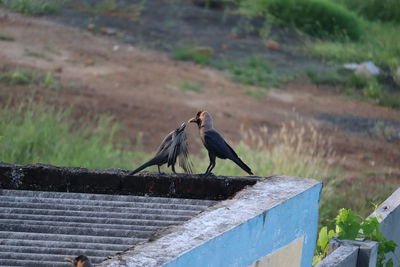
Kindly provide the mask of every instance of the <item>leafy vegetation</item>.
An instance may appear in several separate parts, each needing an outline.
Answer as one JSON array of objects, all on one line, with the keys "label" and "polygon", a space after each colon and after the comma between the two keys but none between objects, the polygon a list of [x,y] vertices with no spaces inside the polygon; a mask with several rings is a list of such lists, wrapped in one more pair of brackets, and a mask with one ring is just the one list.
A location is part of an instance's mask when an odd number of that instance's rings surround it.
[{"label": "leafy vegetation", "polygon": [[284,78],[278,75],[270,64],[265,60],[261,58],[253,56],[239,62],[225,62],[217,63],[216,66],[218,68],[227,71],[231,79],[236,82],[268,88],[271,86],[275,86],[281,83],[285,82],[290,78]]},{"label": "leafy vegetation", "polygon": [[120,128],[110,117],[102,117],[98,118],[97,123],[89,123],[81,121],[73,122],[70,117],[72,111],[57,109],[51,106],[35,103],[31,101],[15,106],[6,105],[0,108],[0,115],[2,119],[0,122],[0,131],[2,134],[2,139],[0,143],[0,158],[6,162],[26,164],[38,162],[65,166],[78,166],[90,168],[113,168],[117,167],[124,168],[132,167],[131,159],[135,158],[140,161],[147,156],[137,151],[126,151],[122,149],[122,145],[116,141],[116,134]]},{"label": "leafy vegetation", "polygon": [[320,41],[310,44],[308,51],[312,54],[320,57],[325,60],[342,63],[349,62],[360,62],[370,60],[382,67],[393,69],[400,65],[400,46],[396,45],[400,42],[400,37],[398,34],[400,26],[391,24],[383,23],[363,22],[364,33],[360,40],[352,42],[348,41],[343,42],[337,41]]},{"label": "leafy vegetation", "polygon": [[355,11],[361,15],[362,15],[368,19],[372,20],[387,21],[400,22],[400,2],[395,0],[334,0],[346,6],[350,9]]},{"label": "leafy vegetation", "polygon": [[12,72],[0,73],[0,82],[1,84],[10,85],[16,85],[29,84],[31,81],[31,76],[24,72],[19,71],[16,71]]},{"label": "leafy vegetation", "polygon": [[381,267],[385,266],[389,267],[393,266],[393,260],[385,261],[386,254],[395,252],[397,245],[394,241],[386,239],[379,228],[379,223],[376,217],[371,217],[366,219],[362,219],[351,210],[347,209],[341,209],[336,219],[336,226],[335,230],[330,230],[325,226],[320,230],[317,242],[317,253],[314,257],[313,266],[326,256],[330,239],[334,237],[344,240],[354,240],[357,238],[365,238],[365,239],[379,242],[377,266]]},{"label": "leafy vegetation", "polygon": [[272,17],[278,23],[297,28],[298,29],[313,36],[330,39],[335,38],[358,40],[361,34],[360,20],[356,14],[348,10],[342,6],[326,0],[244,0],[240,2],[242,12],[252,16],[260,16],[266,18]]},{"label": "leafy vegetation", "polygon": [[47,72],[43,72],[28,70],[17,70],[1,73],[0,74],[0,84],[9,85],[40,85],[50,89],[58,89],[60,85],[58,81],[54,76],[53,72],[49,71]]},{"label": "leafy vegetation", "polygon": [[205,47],[183,46],[178,46],[172,50],[172,55],[174,59],[186,61],[190,61],[194,62],[198,64],[207,65],[211,62],[213,51],[211,48]]},{"label": "leafy vegetation", "polygon": [[198,82],[185,81],[178,85],[179,90],[184,91],[190,91],[199,92],[203,92],[203,84]]},{"label": "leafy vegetation", "polygon": [[85,11],[93,13],[98,14],[113,16],[120,17],[128,20],[133,21],[138,19],[143,8],[143,4],[136,4],[122,5],[115,0],[104,0],[100,1],[96,1],[93,5],[79,5],[78,8]]},{"label": "leafy vegetation", "polygon": [[265,90],[258,88],[247,88],[243,90],[243,94],[244,92],[245,94],[253,97],[257,99],[258,99],[262,98],[266,96],[266,90]]},{"label": "leafy vegetation", "polygon": [[355,96],[361,97],[365,99],[374,101],[381,105],[386,106],[393,108],[400,108],[400,93],[387,92],[383,89],[383,85],[379,81],[378,77],[365,77],[361,75],[357,75],[351,72],[344,73],[340,73],[337,71],[332,71],[323,73],[319,73],[315,70],[311,69],[306,70],[306,74],[310,81],[317,85],[327,85],[336,86],[343,89],[344,92],[350,95]]},{"label": "leafy vegetation", "polygon": [[0,41],[15,41],[15,38],[11,36],[3,34],[0,33]]},{"label": "leafy vegetation", "polygon": [[0,0],[0,6],[11,10],[15,12],[37,16],[51,14],[59,12],[61,8],[60,1],[52,0]]}]

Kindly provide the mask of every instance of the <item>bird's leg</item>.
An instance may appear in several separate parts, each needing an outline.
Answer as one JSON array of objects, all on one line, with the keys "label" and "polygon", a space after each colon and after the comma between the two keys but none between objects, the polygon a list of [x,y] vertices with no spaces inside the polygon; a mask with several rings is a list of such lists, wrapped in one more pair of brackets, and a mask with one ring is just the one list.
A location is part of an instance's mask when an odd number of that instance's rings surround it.
[{"label": "bird's leg", "polygon": [[210,167],[211,168],[212,163],[210,160],[210,163],[206,170],[207,171],[203,174],[208,174],[209,172]]},{"label": "bird's leg", "polygon": [[173,173],[176,174],[177,174],[175,170],[175,164],[172,164],[171,167]]},{"label": "bird's leg", "polygon": [[205,173],[204,174],[206,175],[210,174],[213,168],[215,167],[216,163],[216,156],[213,154],[209,153],[210,164],[209,165]]}]

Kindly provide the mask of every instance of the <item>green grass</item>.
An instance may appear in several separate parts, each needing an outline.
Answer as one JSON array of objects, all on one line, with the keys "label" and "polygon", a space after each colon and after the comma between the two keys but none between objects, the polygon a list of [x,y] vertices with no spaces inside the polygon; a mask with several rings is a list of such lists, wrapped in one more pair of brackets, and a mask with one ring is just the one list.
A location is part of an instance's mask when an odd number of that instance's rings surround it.
[{"label": "green grass", "polygon": [[383,23],[364,22],[363,28],[365,33],[360,40],[356,42],[322,41],[310,44],[308,48],[309,53],[317,56],[327,61],[331,61],[340,63],[353,62],[360,62],[370,60],[381,67],[392,69],[400,65],[400,46],[398,45],[400,42],[400,35],[397,33],[400,32],[400,26],[391,24]]},{"label": "green grass", "polygon": [[120,17],[131,21],[136,20],[140,17],[140,14],[143,8],[143,3],[139,4],[121,5],[115,0],[101,0],[103,1],[98,1],[93,5],[79,5],[78,8],[85,11],[93,13],[98,14],[113,16]]},{"label": "green grass", "polygon": [[260,88],[247,88],[243,90],[243,93],[252,97],[258,99],[264,98],[266,95],[266,91]]},{"label": "green grass", "polygon": [[174,59],[185,61],[191,61],[198,64],[207,65],[210,63],[212,58],[213,52],[212,50],[206,47],[184,46],[177,46],[179,47],[175,47],[172,51],[172,55]]},{"label": "green grass", "polygon": [[0,7],[3,7],[15,12],[37,16],[51,14],[59,12],[61,8],[61,2],[58,0],[0,0]]},{"label": "green grass", "polygon": [[66,110],[60,110],[55,108],[30,102],[15,106],[3,106],[0,110],[0,130],[2,137],[0,144],[0,158],[5,162],[26,164],[31,163],[45,163],[64,166],[78,166],[90,168],[132,168],[132,161],[135,157],[141,162],[145,157],[139,152],[123,150],[121,146],[117,144],[115,136],[119,129],[118,125],[112,122],[111,118],[105,117],[101,117],[97,123],[75,122],[70,119],[70,111]]},{"label": "green grass", "polygon": [[55,78],[53,72],[49,71],[47,72],[35,71],[27,69],[22,70],[16,70],[0,73],[0,84],[7,85],[23,85],[38,86],[42,86],[46,88],[56,90],[54,89],[59,89],[61,85],[60,85],[59,81]]},{"label": "green grass", "polygon": [[0,41],[15,41],[15,38],[11,36],[3,34],[0,33]]},{"label": "green grass", "polygon": [[346,77],[340,74],[336,71],[331,71],[322,73],[317,71],[318,70],[311,69],[307,69],[305,72],[307,76],[310,80],[313,83],[317,85],[323,85],[340,86],[344,85],[346,81]]},{"label": "green grass", "polygon": [[390,108],[400,109],[400,93],[396,92],[388,92],[384,90],[382,85],[377,77],[362,77],[350,72],[346,73],[340,73],[337,71],[332,71],[324,73],[319,73],[315,70],[311,69],[307,69],[306,74],[311,82],[317,85],[328,85],[337,87],[342,89],[342,91],[348,95],[353,96],[359,97],[365,100],[373,101],[383,106],[392,107]]},{"label": "green grass", "polygon": [[394,0],[335,0],[335,2],[338,2],[346,6],[350,9],[355,11],[366,18],[372,20],[387,21],[400,22],[400,1]]},{"label": "green grass", "polygon": [[200,92],[198,93],[203,92],[203,84],[198,82],[186,81],[184,81],[178,85],[178,89],[181,91],[187,91]]},{"label": "green grass", "polygon": [[40,52],[29,49],[25,49],[25,54],[28,56],[38,58],[44,59],[48,61],[52,61],[53,60],[44,53],[45,52]]},{"label": "green grass", "polygon": [[227,61],[214,64],[216,67],[227,72],[232,80],[240,83],[268,88],[272,86],[276,86],[287,81],[290,78],[280,76],[276,73],[273,67],[265,60],[261,58],[252,56],[242,61],[238,62],[227,62]]},{"label": "green grass", "polygon": [[31,75],[25,72],[19,71],[12,71],[14,72],[9,72],[1,73],[0,76],[0,84],[9,85],[24,85],[29,84],[32,82],[32,78]]},{"label": "green grass", "polygon": [[261,16],[267,19],[272,17],[274,21],[284,25],[296,28],[310,35],[322,38],[332,39],[336,38],[357,40],[361,35],[360,20],[358,16],[341,5],[325,0],[245,0],[241,2],[241,10],[246,14],[252,16]]}]

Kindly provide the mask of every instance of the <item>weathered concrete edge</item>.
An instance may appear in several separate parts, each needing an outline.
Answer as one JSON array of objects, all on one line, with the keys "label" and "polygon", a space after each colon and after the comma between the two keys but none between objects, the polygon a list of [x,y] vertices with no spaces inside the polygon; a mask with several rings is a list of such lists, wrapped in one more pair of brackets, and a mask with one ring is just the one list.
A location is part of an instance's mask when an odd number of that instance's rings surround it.
[{"label": "weathered concrete edge", "polygon": [[[161,266],[214,238],[221,235],[226,232],[267,211],[285,202],[295,196],[313,187],[317,186],[318,194],[322,187],[321,183],[315,180],[295,177],[281,176],[272,176],[262,181],[239,192],[231,199],[220,202],[182,225],[171,228],[160,234],[158,238],[153,241],[141,244],[123,253],[103,262],[100,266]],[[316,234],[317,228],[315,232],[310,239],[316,238]],[[315,240],[310,241],[314,244]]]},{"label": "weathered concrete edge", "polygon": [[380,223],[380,229],[383,233],[386,238],[394,241],[398,245],[395,251],[395,256],[391,254],[387,254],[386,260],[393,259],[394,263],[394,266],[400,266],[400,204],[400,187],[395,192],[380,205],[375,212],[368,217],[376,217]]},{"label": "weathered concrete edge", "polygon": [[325,258],[316,265],[316,267],[342,267],[357,266],[357,261],[359,248],[358,246],[350,245],[343,245],[345,246],[341,246],[332,252],[329,256]]},{"label": "weathered concrete edge", "polygon": [[31,164],[27,165],[3,163],[0,162],[0,189],[45,191],[109,194],[134,195],[141,195],[159,197],[167,197],[218,200],[229,198],[246,186],[254,184],[262,178],[253,176],[249,177],[210,176],[181,174],[177,175],[173,174],[163,174],[143,172],[133,176],[128,176],[129,170],[117,169],[103,169],[105,170],[70,167],[63,167],[41,164]]}]

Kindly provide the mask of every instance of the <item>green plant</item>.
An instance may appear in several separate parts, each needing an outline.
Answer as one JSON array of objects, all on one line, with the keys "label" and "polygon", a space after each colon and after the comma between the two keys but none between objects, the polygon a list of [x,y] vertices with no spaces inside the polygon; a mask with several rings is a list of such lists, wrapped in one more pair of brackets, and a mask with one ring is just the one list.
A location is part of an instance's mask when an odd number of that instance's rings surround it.
[{"label": "green plant", "polygon": [[0,41],[15,41],[15,38],[11,36],[3,34],[0,34]]},{"label": "green plant", "polygon": [[180,84],[179,83],[178,89],[182,91],[190,91],[199,92],[203,92],[203,84],[198,82],[185,81]]},{"label": "green plant", "polygon": [[362,92],[364,96],[370,99],[378,100],[381,98],[382,94],[381,86],[379,84],[375,79],[368,83],[368,85],[364,88]]},{"label": "green plant", "polygon": [[275,86],[286,81],[285,78],[279,76],[272,67],[267,61],[261,58],[252,56],[246,59],[246,60],[238,62],[222,62],[217,64],[216,67],[223,70],[227,71],[233,81],[245,84],[253,85],[262,87],[267,88],[271,86]]},{"label": "green plant", "polygon": [[336,71],[323,72],[321,73],[313,69],[307,69],[305,72],[307,76],[310,80],[313,83],[317,85],[328,85],[337,86],[342,85],[346,82],[346,78],[345,76],[340,74]]},{"label": "green plant", "polygon": [[52,0],[0,0],[0,6],[1,6],[16,12],[21,13],[39,16],[42,15],[50,14],[58,12],[61,8],[60,1]]},{"label": "green plant", "polygon": [[254,16],[260,15],[266,18],[272,16],[276,22],[289,26],[294,27],[304,32],[314,36],[331,39],[338,38],[357,40],[361,35],[360,20],[356,14],[348,10],[344,7],[333,2],[322,0],[245,0],[241,4],[243,12],[249,15]]},{"label": "green plant", "polygon": [[129,20],[134,20],[138,19],[143,8],[143,3],[137,4],[121,5],[115,0],[103,0],[101,1],[95,1],[95,5],[79,5],[78,8],[91,13],[107,15],[119,17]]},{"label": "green plant", "polygon": [[43,85],[47,88],[52,89],[54,90],[59,88],[59,86],[58,82],[55,78],[53,74],[53,72],[49,71],[45,73],[43,80]]},{"label": "green plant", "polygon": [[172,51],[172,55],[174,59],[186,61],[190,61],[194,62],[198,64],[206,65],[210,63],[213,54],[213,50],[211,48],[205,47],[180,46],[175,48]]},{"label": "green plant", "polygon": [[350,9],[353,10],[369,19],[374,20],[400,22],[400,2],[395,0],[334,0],[346,6]]},{"label": "green plant", "polygon": [[0,83],[7,85],[22,85],[29,84],[31,79],[30,75],[26,73],[20,71],[16,71],[12,72],[0,73]]},{"label": "green plant", "polygon": [[341,239],[354,240],[357,238],[365,238],[365,239],[379,242],[377,266],[381,267],[385,266],[390,267],[394,265],[392,260],[385,262],[386,253],[394,253],[397,245],[394,241],[386,239],[379,228],[380,225],[376,217],[372,217],[365,219],[361,219],[354,211],[347,209],[341,209],[336,219],[336,226],[335,230],[328,230],[326,226],[321,228],[317,242],[317,252],[312,263],[314,265],[324,258],[328,249],[329,240],[334,237]]},{"label": "green plant", "polygon": [[138,151],[128,151],[123,149],[123,142],[116,142],[116,136],[120,128],[118,124],[114,123],[112,118],[105,116],[100,117],[94,122],[89,122],[85,120],[77,121],[72,120],[72,111],[53,107],[45,104],[31,101],[24,102],[16,106],[7,105],[0,107],[0,131],[7,142],[0,142],[0,158],[5,162],[26,164],[39,162],[65,166],[78,166],[90,168],[132,168],[132,161],[141,162],[149,156]]},{"label": "green plant", "polygon": [[257,99],[259,99],[265,97],[266,93],[265,90],[258,88],[247,88],[243,90],[243,93],[247,95],[251,96]]},{"label": "green plant", "polygon": [[360,62],[369,60],[382,67],[393,69],[400,65],[400,46],[396,44],[400,43],[400,36],[398,33],[400,30],[400,26],[387,23],[367,22],[363,22],[364,34],[359,41],[316,41],[306,48],[310,54],[318,56],[325,60],[342,63],[351,62]]},{"label": "green plant", "polygon": [[43,86],[49,89],[57,89],[60,87],[60,83],[58,81],[54,76],[53,72],[50,71],[46,72],[36,71],[29,69],[25,69],[23,70],[18,70],[2,73],[0,73],[0,84],[11,85],[30,85]]},{"label": "green plant", "polygon": [[400,93],[383,93],[379,100],[379,104],[389,107],[397,109],[400,109]]}]

